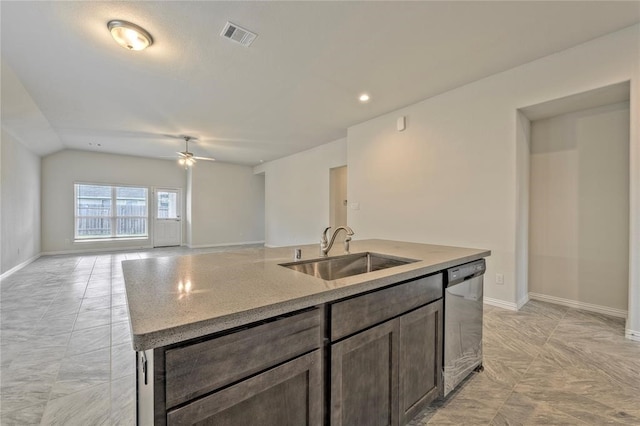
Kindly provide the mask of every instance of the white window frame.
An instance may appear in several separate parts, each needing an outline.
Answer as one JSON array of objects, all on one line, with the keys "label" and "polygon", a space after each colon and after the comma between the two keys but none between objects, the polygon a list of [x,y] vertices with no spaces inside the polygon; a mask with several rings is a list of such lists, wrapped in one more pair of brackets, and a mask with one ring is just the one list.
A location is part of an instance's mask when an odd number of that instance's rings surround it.
[{"label": "white window frame", "polygon": [[[149,196],[151,192],[149,187],[137,185],[114,184],[81,182],[74,182],[74,217],[73,221],[74,237],[75,242],[91,241],[122,240],[149,239],[150,233],[150,226],[149,213],[150,209]],[[78,185],[87,185],[107,187],[111,188],[111,216],[78,216]],[[118,216],[117,211],[117,188],[124,187],[145,189],[146,203],[145,216]],[[111,235],[102,235],[78,236],[78,218],[87,218],[110,219],[111,225],[110,227],[111,231]],[[117,219],[125,217],[130,218],[146,219],[146,233],[143,235],[124,235],[120,236],[116,235],[117,225]]]}]

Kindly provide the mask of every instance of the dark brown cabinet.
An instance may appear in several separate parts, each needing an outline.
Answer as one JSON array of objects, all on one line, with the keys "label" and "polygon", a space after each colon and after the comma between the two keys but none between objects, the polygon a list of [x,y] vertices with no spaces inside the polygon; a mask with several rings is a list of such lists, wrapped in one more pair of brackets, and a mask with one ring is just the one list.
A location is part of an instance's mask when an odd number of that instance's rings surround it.
[{"label": "dark brown cabinet", "polygon": [[381,426],[398,424],[397,398],[398,374],[397,366],[398,358],[398,322],[394,320],[382,324],[332,345],[331,350],[331,426],[366,425]]},{"label": "dark brown cabinet", "polygon": [[443,312],[443,300],[439,300],[407,314],[399,318],[399,396],[400,424],[406,424],[421,410],[429,403],[439,396],[442,384]]},{"label": "dark brown cabinet", "polygon": [[440,394],[443,326],[442,277],[440,273],[404,282],[316,307],[292,313],[231,330],[169,346],[154,349],[138,355],[138,422],[142,425],[205,425],[228,426],[256,424],[267,426],[331,425],[336,426],[394,426],[406,424],[425,406]]},{"label": "dark brown cabinet", "polygon": [[[138,393],[138,425],[203,425],[230,426],[256,424],[268,426],[321,426],[324,422],[323,339],[324,331],[324,309],[320,307],[293,313],[241,328],[166,347],[158,348],[147,354],[154,359],[139,359],[137,387]],[[147,410],[152,404],[153,420]]]},{"label": "dark brown cabinet", "polygon": [[316,350],[251,378],[168,412],[167,417],[167,425],[199,425],[232,426],[257,424],[268,426],[297,426],[322,424],[322,405],[321,350]]},{"label": "dark brown cabinet", "polygon": [[[441,381],[443,317],[443,306],[440,292],[437,300],[415,309],[332,344],[331,351],[330,421],[332,426],[361,425],[403,425],[410,421],[417,413],[440,394]],[[352,315],[352,324],[367,324],[374,306],[372,299],[384,304],[375,292],[364,296],[347,300],[353,312],[368,312],[362,318]],[[391,299],[395,305],[401,305],[404,284],[387,289],[387,293],[395,296]],[[437,283],[442,288],[441,274],[420,279]],[[387,308],[375,307],[376,312]],[[409,293],[407,303],[413,296]]]}]

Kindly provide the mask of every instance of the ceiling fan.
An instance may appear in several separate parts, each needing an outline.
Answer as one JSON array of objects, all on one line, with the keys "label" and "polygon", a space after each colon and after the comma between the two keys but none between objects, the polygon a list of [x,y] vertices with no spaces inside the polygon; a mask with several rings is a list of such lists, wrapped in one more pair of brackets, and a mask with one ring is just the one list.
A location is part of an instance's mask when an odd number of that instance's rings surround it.
[{"label": "ceiling fan", "polygon": [[178,156],[178,163],[185,166],[185,169],[195,164],[197,160],[216,161],[214,158],[206,157],[202,157],[196,156],[191,152],[190,152],[188,147],[189,141],[194,141],[198,139],[188,136],[182,136],[185,142],[185,150],[181,152],[177,152]]}]

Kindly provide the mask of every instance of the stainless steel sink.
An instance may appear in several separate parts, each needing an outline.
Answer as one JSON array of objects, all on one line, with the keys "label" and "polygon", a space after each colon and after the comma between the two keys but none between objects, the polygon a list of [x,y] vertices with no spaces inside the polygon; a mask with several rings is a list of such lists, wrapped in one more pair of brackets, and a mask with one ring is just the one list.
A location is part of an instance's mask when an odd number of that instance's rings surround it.
[{"label": "stainless steel sink", "polygon": [[390,268],[415,262],[419,260],[398,257],[368,252],[360,253],[324,258],[280,264],[282,266],[326,280],[332,280]]}]

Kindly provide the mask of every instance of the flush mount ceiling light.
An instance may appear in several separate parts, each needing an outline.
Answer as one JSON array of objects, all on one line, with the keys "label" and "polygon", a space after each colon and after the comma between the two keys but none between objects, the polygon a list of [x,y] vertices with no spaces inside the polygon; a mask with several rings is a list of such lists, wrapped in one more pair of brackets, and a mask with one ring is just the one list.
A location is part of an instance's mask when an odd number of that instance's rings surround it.
[{"label": "flush mount ceiling light", "polygon": [[113,20],[108,22],[107,26],[112,36],[117,43],[124,48],[137,51],[142,50],[153,44],[153,40],[150,34],[145,30],[139,26],[129,22],[120,20]]},{"label": "flush mount ceiling light", "polygon": [[363,103],[368,102],[370,100],[370,96],[368,94],[364,93],[359,96],[359,101]]}]

